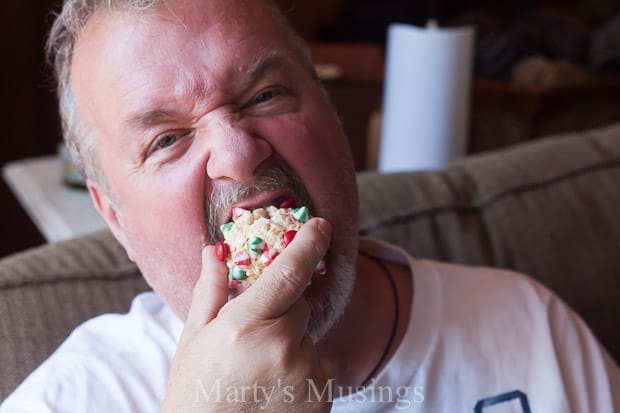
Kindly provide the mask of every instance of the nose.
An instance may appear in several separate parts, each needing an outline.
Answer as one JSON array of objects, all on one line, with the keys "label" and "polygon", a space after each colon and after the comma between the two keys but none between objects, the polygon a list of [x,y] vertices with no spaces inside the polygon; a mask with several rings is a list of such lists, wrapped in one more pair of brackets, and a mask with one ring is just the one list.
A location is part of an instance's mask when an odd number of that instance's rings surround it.
[{"label": "nose", "polygon": [[206,172],[208,177],[213,180],[220,179],[228,179],[240,182],[246,182],[252,180],[256,170],[273,152],[270,144],[264,139],[253,134],[241,125],[229,119],[214,122],[209,129],[210,153],[206,166]]}]

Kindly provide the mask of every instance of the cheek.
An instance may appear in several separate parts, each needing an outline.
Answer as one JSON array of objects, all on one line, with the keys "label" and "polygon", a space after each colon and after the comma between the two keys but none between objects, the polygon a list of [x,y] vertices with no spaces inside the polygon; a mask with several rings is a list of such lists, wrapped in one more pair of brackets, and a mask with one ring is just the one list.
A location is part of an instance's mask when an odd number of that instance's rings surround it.
[{"label": "cheek", "polygon": [[156,290],[178,315],[183,316],[191,299],[191,292],[200,272],[201,263],[200,251],[205,239],[204,201],[205,191],[205,175],[201,166],[188,164],[165,171],[158,171],[154,173],[125,176],[125,184],[115,186],[122,189],[119,199],[127,240],[134,259],[151,287]]},{"label": "cheek", "polygon": [[323,175],[328,176],[336,169],[354,167],[348,143],[338,120],[330,111],[324,110],[325,113],[297,114],[279,117],[261,126],[259,134],[272,145],[273,149],[284,159],[301,175],[303,171],[307,171],[312,175]]},{"label": "cheek", "polygon": [[261,135],[271,144],[274,149],[298,174],[312,197],[317,214],[329,220],[344,233],[348,232],[357,225],[357,197],[354,166],[347,140],[337,119],[329,110],[324,113],[314,112],[310,115],[297,114],[273,120],[260,131]]},{"label": "cheek", "polygon": [[[204,230],[204,173],[198,173],[191,168],[175,168],[165,172],[160,171],[130,178],[126,187],[125,202],[120,205],[125,214],[128,227],[135,227],[135,232],[154,233],[163,233],[169,237],[186,236]],[[164,241],[166,237],[161,236],[158,241]]]}]

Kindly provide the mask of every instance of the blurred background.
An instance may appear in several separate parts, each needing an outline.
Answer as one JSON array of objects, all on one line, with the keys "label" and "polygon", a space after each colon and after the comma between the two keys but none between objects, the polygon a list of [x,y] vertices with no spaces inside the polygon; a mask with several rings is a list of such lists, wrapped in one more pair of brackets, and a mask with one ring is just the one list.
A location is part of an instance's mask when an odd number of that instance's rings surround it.
[{"label": "blurred background", "polygon": [[[545,134],[588,128],[620,120],[620,3],[616,0],[417,0],[278,0],[300,34],[312,44],[313,53],[325,71],[322,75],[348,132],[358,171],[376,167],[377,125],[380,121],[386,30],[389,23],[399,22],[423,25],[432,17],[442,26],[475,25],[476,36],[469,147],[471,153],[503,147]],[[3,130],[3,149],[0,153],[0,168],[17,160],[55,154],[61,137],[53,86],[43,55],[43,45],[54,12],[59,9],[61,0],[21,0],[1,3],[2,20],[0,40],[2,49],[0,114]],[[30,217],[4,179],[0,183],[0,257],[47,241]],[[62,182],[60,170],[56,181]]]}]

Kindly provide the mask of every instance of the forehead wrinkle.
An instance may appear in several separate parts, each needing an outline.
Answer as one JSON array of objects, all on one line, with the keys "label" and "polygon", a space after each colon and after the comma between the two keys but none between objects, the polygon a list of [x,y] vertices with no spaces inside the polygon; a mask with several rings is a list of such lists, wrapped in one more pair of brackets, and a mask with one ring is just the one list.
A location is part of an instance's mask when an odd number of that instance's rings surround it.
[{"label": "forehead wrinkle", "polygon": [[[188,116],[193,111],[207,105],[217,98],[216,94],[232,97],[245,93],[249,89],[270,70],[284,66],[287,61],[286,54],[274,47],[263,51],[248,67],[239,66],[229,61],[229,68],[216,77],[218,70],[214,67],[207,67],[202,70],[198,67],[188,71],[179,71],[174,74],[175,80],[172,87],[161,86],[154,88],[146,82],[135,89],[146,88],[149,92],[161,90],[169,90],[171,94],[149,99],[148,95],[141,100],[146,102],[155,101],[150,107],[148,105],[128,117],[124,123],[132,129],[145,130],[157,124]],[[222,62],[214,62],[214,66],[222,65]]]},{"label": "forehead wrinkle", "polygon": [[[208,87],[207,80],[202,76],[185,76],[185,78],[176,82],[169,95],[163,95],[150,100],[156,102],[138,110],[124,121],[125,125],[133,129],[144,130],[160,123],[177,119],[190,117],[193,112],[197,109],[201,109],[206,103],[210,95],[212,96],[215,91]],[[162,87],[154,90],[161,89],[168,90]],[[142,100],[149,102],[149,98]]]},{"label": "forehead wrinkle", "polygon": [[[285,59],[278,51],[274,49],[262,55],[245,70],[240,82],[235,88],[240,94],[249,89],[269,70],[275,67],[279,67],[285,65]],[[171,105],[164,104],[160,107],[155,108],[139,114],[130,118],[128,122],[131,126],[140,129],[145,129],[163,121],[175,119],[182,115],[176,110],[168,107]],[[174,94],[177,97],[173,100],[178,100],[178,96],[182,96],[184,102],[188,98],[192,102],[194,107],[200,102],[207,100],[209,96],[215,93],[208,85],[208,80],[199,75],[200,80],[196,81],[189,80],[181,82]]]}]

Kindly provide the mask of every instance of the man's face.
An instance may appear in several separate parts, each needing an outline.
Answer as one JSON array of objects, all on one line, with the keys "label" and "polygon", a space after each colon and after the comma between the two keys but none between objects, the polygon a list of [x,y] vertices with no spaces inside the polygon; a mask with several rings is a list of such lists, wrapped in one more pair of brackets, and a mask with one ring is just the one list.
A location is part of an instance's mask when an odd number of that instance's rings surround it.
[{"label": "man's face", "polygon": [[[72,83],[80,114],[96,137],[96,152],[108,184],[115,207],[111,208],[100,190],[91,188],[103,216],[151,285],[180,317],[185,317],[191,298],[191,291],[199,275],[201,246],[210,241],[218,234],[209,234],[207,217],[212,195],[231,188],[259,183],[261,191],[251,190],[241,199],[233,199],[232,204],[250,209],[274,202],[278,198],[292,196],[298,201],[311,204],[314,215],[322,216],[333,224],[333,236],[327,260],[328,270],[333,268],[338,255],[353,260],[356,246],[357,197],[352,163],[345,138],[336,116],[282,28],[260,1],[215,0],[211,1],[179,0],[144,14],[100,10],[88,22],[75,50],[72,66]],[[272,172],[274,166],[297,175],[303,188],[296,188],[290,180],[263,185],[263,174]],[[324,295],[330,288],[330,274],[312,283],[313,295]],[[217,225],[230,220],[230,209],[215,211]]]}]

